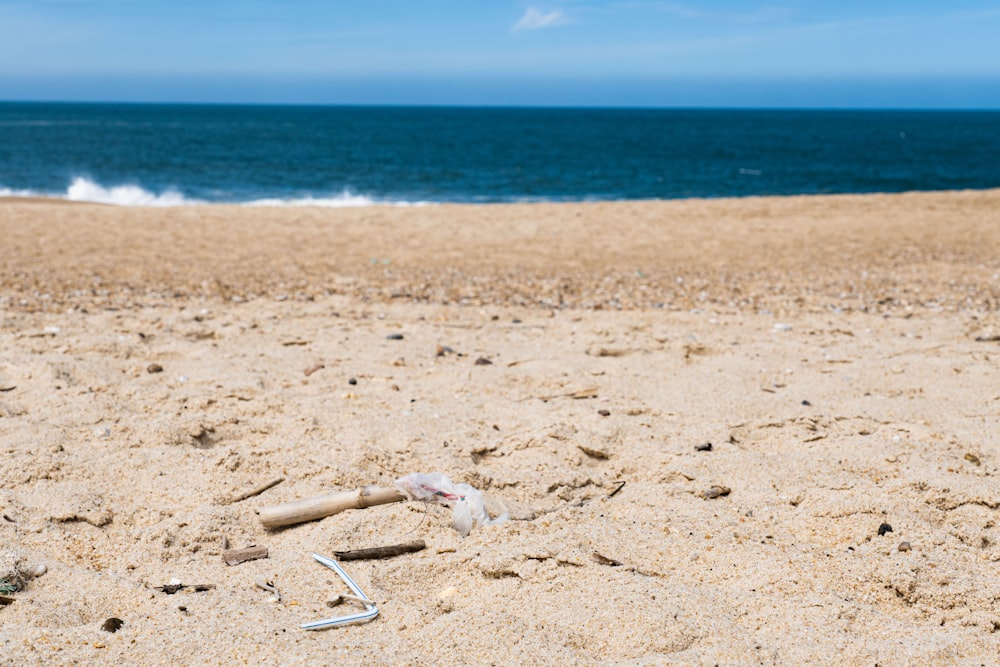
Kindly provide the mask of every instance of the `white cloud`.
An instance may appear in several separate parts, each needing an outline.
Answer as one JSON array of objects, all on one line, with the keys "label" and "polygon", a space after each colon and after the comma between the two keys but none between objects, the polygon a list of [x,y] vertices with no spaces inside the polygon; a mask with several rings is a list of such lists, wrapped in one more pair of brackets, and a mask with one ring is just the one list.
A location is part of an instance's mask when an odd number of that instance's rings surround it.
[{"label": "white cloud", "polygon": [[516,24],[512,28],[512,32],[532,31],[564,24],[568,22],[568,18],[561,10],[555,10],[548,12],[544,12],[532,7],[527,9],[525,13]]}]

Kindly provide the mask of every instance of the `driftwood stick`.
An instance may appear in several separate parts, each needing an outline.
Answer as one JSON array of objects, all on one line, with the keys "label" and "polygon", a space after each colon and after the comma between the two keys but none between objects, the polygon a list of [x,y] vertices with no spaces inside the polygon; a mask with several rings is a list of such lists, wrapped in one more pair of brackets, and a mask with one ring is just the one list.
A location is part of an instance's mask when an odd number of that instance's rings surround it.
[{"label": "driftwood stick", "polygon": [[285,478],[281,477],[271,481],[266,484],[243,493],[230,499],[226,504],[233,504],[261,494],[283,482]]},{"label": "driftwood stick", "polygon": [[337,559],[342,561],[353,560],[382,559],[419,551],[426,548],[425,540],[415,540],[407,543],[356,550],[342,551],[335,551],[334,554]]},{"label": "driftwood stick", "polygon": [[268,557],[268,548],[265,546],[252,546],[241,549],[234,549],[225,551],[222,555],[223,561],[228,565],[232,566],[254,560]]},{"label": "driftwood stick", "polygon": [[378,505],[402,501],[407,498],[394,488],[383,488],[372,486],[366,486],[355,490],[319,496],[274,506],[264,507],[259,510],[259,518],[265,528],[276,528],[319,519],[350,509],[363,509]]}]

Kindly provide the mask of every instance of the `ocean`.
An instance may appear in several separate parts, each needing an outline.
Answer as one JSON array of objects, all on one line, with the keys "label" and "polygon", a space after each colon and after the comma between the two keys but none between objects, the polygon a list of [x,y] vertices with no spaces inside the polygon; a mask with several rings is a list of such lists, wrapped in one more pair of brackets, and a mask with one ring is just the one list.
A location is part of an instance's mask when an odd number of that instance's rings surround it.
[{"label": "ocean", "polygon": [[310,205],[341,206],[616,200],[1000,188],[1000,112],[944,111],[647,110],[640,109],[361,107],[0,103],[0,196],[36,196],[131,205],[179,205],[208,202],[259,205]]}]

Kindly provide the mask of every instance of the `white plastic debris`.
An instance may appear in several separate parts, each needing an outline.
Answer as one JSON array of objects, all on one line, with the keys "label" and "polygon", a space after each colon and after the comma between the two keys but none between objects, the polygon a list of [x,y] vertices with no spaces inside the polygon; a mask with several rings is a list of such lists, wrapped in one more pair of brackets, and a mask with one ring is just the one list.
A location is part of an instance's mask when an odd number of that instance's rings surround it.
[{"label": "white plastic debris", "polygon": [[403,495],[412,500],[436,501],[453,507],[453,527],[464,537],[470,533],[474,525],[492,525],[504,522],[509,518],[506,513],[492,520],[485,509],[482,492],[467,484],[455,484],[444,474],[438,472],[426,473],[411,473],[395,481],[395,486]]}]

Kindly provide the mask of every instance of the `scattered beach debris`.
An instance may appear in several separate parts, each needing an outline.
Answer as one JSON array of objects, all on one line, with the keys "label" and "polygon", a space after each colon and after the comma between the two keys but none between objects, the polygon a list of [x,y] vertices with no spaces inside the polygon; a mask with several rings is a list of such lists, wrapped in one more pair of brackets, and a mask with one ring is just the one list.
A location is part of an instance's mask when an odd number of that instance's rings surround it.
[{"label": "scattered beach debris", "polygon": [[101,629],[110,633],[114,633],[123,627],[124,623],[122,619],[115,617],[111,617],[102,622]]},{"label": "scattered beach debris", "polygon": [[254,582],[258,587],[273,594],[274,596],[273,601],[279,604],[282,600],[281,593],[273,582],[262,580],[258,580]]},{"label": "scattered beach debris", "polygon": [[154,374],[163,372],[163,368],[160,364],[152,363],[147,366],[146,371],[150,374]]},{"label": "scattered beach debris", "polygon": [[7,606],[15,602],[15,598],[5,596],[0,594],[0,606]]},{"label": "scattered beach debris", "polygon": [[964,455],[964,459],[969,462],[976,466],[980,466],[981,462],[978,456],[970,452]]},{"label": "scattered beach debris", "polygon": [[975,337],[975,342],[1000,342],[1000,334],[996,335],[984,335]]},{"label": "scattered beach debris", "polygon": [[907,541],[901,541],[897,548],[899,552],[907,552],[911,551],[911,544]]},{"label": "scattered beach debris", "polygon": [[492,520],[485,509],[481,492],[467,484],[453,484],[451,480],[442,473],[435,472],[430,474],[412,473],[396,480],[395,485],[398,490],[411,500],[432,500],[453,506],[452,526],[464,537],[469,534],[474,524],[482,526],[502,523],[509,518],[506,513]]},{"label": "scattered beach debris", "polygon": [[700,493],[701,497],[707,500],[729,495],[732,491],[729,487],[718,485],[713,485]]},{"label": "scattered beach debris", "polygon": [[246,562],[259,559],[268,558],[268,548],[265,546],[257,546],[252,546],[240,549],[232,549],[225,551],[222,555],[222,559],[228,566],[234,566]]},{"label": "scattered beach debris", "polygon": [[802,406],[811,407],[812,405],[812,403],[808,400],[802,400],[801,403]]},{"label": "scattered beach debris", "polygon": [[9,392],[14,390],[17,388],[15,384],[10,386],[6,386],[0,387],[0,392]]},{"label": "scattered beach debris", "polygon": [[442,473],[413,473],[397,480],[393,489],[371,486],[362,487],[354,490],[318,496],[262,508],[257,512],[264,528],[273,529],[319,519],[336,514],[348,509],[363,509],[379,505],[409,500],[433,500],[453,506],[453,525],[463,536],[468,534],[474,525],[489,525],[501,522],[509,518],[505,515],[491,520],[483,505],[482,493],[467,484],[454,484]]},{"label": "scattered beach debris", "polygon": [[298,339],[293,340],[283,341],[280,345],[288,347],[291,346],[303,346],[307,345],[312,341]]},{"label": "scattered beach debris", "polygon": [[355,377],[351,377],[348,381],[348,384],[353,386],[356,385],[357,385],[357,380]]},{"label": "scattered beach debris", "polygon": [[234,497],[224,504],[234,504],[250,498],[259,495],[283,482],[285,478],[281,477],[282,478],[277,478],[263,485],[238,495]]},{"label": "scattered beach debris", "polygon": [[707,442],[698,444],[694,446],[695,451],[704,452],[709,452],[713,450],[713,446],[711,442]]},{"label": "scattered beach debris", "polygon": [[354,490],[318,496],[262,508],[258,512],[261,523],[267,528],[272,529],[320,519],[350,509],[363,509],[384,504],[403,501],[407,497],[395,489],[383,488],[373,486],[366,486]]},{"label": "scattered beach debris", "polygon": [[325,368],[325,365],[322,363],[317,363],[305,369],[303,372],[306,377],[308,377],[317,372]]},{"label": "scattered beach debris", "polygon": [[300,627],[307,630],[316,630],[369,621],[377,616],[379,612],[375,604],[368,598],[340,565],[335,561],[319,554],[313,553],[313,558],[323,565],[335,571],[341,578],[357,599],[364,601],[365,611],[358,613],[324,619],[304,624]]},{"label": "scattered beach debris", "polygon": [[167,584],[153,588],[169,595],[173,595],[182,590],[189,589],[195,592],[203,592],[217,588],[215,584],[183,584],[178,579],[173,579]]},{"label": "scattered beach debris", "polygon": [[441,357],[455,353],[455,350],[449,346],[441,345],[436,346],[436,355],[434,356]]},{"label": "scattered beach debris", "polygon": [[626,481],[617,482],[616,488],[606,497],[610,499],[619,493],[623,489],[626,484]]},{"label": "scattered beach debris", "polygon": [[422,539],[399,544],[354,550],[340,551],[334,552],[334,556],[340,561],[357,560],[368,560],[389,558],[408,553],[420,551],[426,548],[426,543]]},{"label": "scattered beach debris", "polygon": [[480,366],[489,365],[493,365],[493,362],[489,359],[484,357],[480,357],[475,360],[475,365]]},{"label": "scattered beach debris", "polygon": [[610,458],[610,456],[606,451],[595,449],[578,443],[577,448],[589,457],[595,459],[602,460],[606,460]]},{"label": "scattered beach debris", "polygon": [[889,524],[884,522],[880,524],[877,532],[879,536],[883,536],[888,533],[893,532],[893,527]]},{"label": "scattered beach debris", "polygon": [[605,417],[610,416],[611,412],[609,410],[605,409],[600,409],[597,411],[598,415]]},{"label": "scattered beach debris", "polygon": [[387,341],[388,340],[404,340],[404,335],[401,333],[393,333],[386,336]]}]

